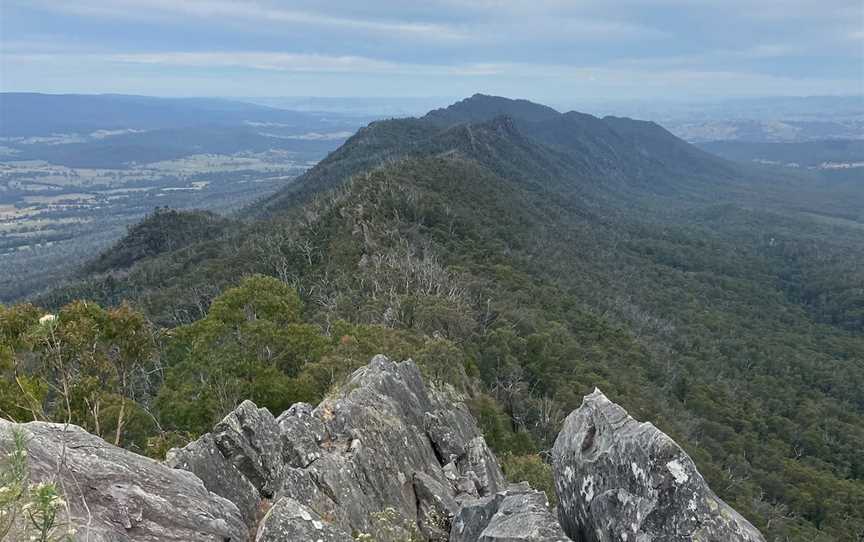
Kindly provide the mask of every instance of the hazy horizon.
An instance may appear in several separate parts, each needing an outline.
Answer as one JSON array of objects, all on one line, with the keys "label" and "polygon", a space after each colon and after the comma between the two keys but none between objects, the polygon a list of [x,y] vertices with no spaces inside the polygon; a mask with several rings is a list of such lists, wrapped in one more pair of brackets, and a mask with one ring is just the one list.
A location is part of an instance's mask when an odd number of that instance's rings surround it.
[{"label": "hazy horizon", "polygon": [[335,2],[323,7],[313,2],[235,2],[227,0],[120,0],[109,4],[95,0],[62,2],[8,0],[2,4],[0,90],[56,93],[115,93],[178,97],[213,96],[231,98],[306,97],[408,98],[463,97],[479,92],[557,104],[579,101],[635,100],[692,101],[739,97],[863,95],[864,87],[864,5],[857,1],[835,0],[817,5],[801,0],[773,0],[753,5],[745,0],[689,2],[677,0],[631,0],[612,6],[592,0],[577,3],[549,0],[525,6],[518,2],[442,0],[418,6],[384,0],[362,4]]}]

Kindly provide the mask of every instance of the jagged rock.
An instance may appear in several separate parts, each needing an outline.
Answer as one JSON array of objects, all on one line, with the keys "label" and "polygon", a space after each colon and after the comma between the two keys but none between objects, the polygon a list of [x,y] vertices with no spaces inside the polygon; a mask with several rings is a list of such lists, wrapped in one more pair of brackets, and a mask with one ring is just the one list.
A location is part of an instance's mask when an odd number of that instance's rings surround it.
[{"label": "jagged rock", "polygon": [[313,477],[313,474],[309,470],[289,467],[284,471],[282,483],[275,496],[276,500],[283,497],[289,497],[309,507],[325,520],[340,526],[346,529],[350,529],[350,523],[345,512],[345,506],[338,506],[331,495],[323,490]]},{"label": "jagged rock", "polygon": [[[238,542],[247,540],[248,530],[238,509],[232,502],[207,490],[201,480],[188,471],[174,469],[155,461],[114,446],[76,426],[38,422],[19,424],[0,419],[0,454],[5,455],[12,447],[12,428],[21,429],[27,437],[28,461],[31,483],[46,482],[56,479],[68,504],[71,517],[61,519],[76,529],[75,540],[95,542],[179,541]],[[20,531],[12,531],[10,540],[25,540]]]},{"label": "jagged rock", "polygon": [[[338,507],[340,516],[345,518],[352,529],[363,532],[369,531],[371,514],[383,510],[383,506],[379,504],[373,504],[366,496],[350,459],[336,454],[327,454],[315,462],[307,469],[318,488],[332,500]],[[387,476],[382,472],[379,476]]]},{"label": "jagged rock", "polygon": [[430,439],[440,462],[445,464],[455,460],[465,454],[468,443],[480,433],[472,416],[463,405],[455,405],[451,403],[448,407],[437,409],[433,412],[426,412],[424,421],[426,432]]},{"label": "jagged rock", "polygon": [[507,490],[491,496],[464,500],[461,507],[453,521],[450,533],[450,542],[570,542],[561,529],[553,513],[549,510],[547,498],[544,493],[532,490],[526,483],[509,486]]},{"label": "jagged rock", "polygon": [[272,497],[278,483],[283,465],[282,458],[280,430],[278,425],[270,412],[264,408],[257,408],[253,402],[246,400],[214,427],[213,435],[215,443],[224,456],[257,488],[264,497]]},{"label": "jagged rock", "polygon": [[527,490],[525,487],[516,487],[513,494],[507,493],[502,500],[498,509],[478,538],[478,542],[570,542],[559,525],[555,517],[549,510],[547,498],[543,492]]},{"label": "jagged rock", "polygon": [[500,493],[490,496],[463,500],[461,506],[452,522],[450,534],[450,542],[473,542],[477,541],[497,511],[504,498],[504,494]]},{"label": "jagged rock", "polygon": [[478,492],[482,496],[493,494],[504,488],[505,484],[505,479],[497,460],[482,436],[476,436],[468,442],[465,454],[457,460],[457,465],[462,474],[475,479]]},{"label": "jagged rock", "polygon": [[281,432],[283,461],[288,465],[295,467],[305,468],[313,461],[321,457],[320,443],[326,438],[326,428],[320,420],[312,415],[313,407],[305,403],[297,403],[279,416],[276,420]]},{"label": "jagged rock", "polygon": [[431,541],[447,542],[453,517],[458,510],[458,506],[451,493],[450,488],[424,473],[414,473],[414,489],[418,505],[417,520],[421,533]]},{"label": "jagged rock", "polygon": [[308,507],[288,497],[282,497],[268,511],[262,520],[255,538],[255,542],[355,542],[353,538],[347,533],[325,521],[321,517]]},{"label": "jagged rock", "polygon": [[[428,391],[414,362],[395,363],[379,355],[316,408],[299,402],[278,417],[246,400],[217,424],[213,431],[183,448],[171,450],[164,465],[116,448],[74,427],[66,458],[75,464],[95,518],[88,532],[94,542],[150,540],[245,541],[251,528],[259,542],[352,540],[348,533],[367,534],[378,542],[437,541],[548,542],[554,538],[538,538],[554,518],[546,508],[524,496],[532,493],[527,485],[506,486],[501,469],[467,409],[458,400]],[[57,457],[62,435],[45,435],[41,460],[43,474],[50,472],[50,458]],[[261,521],[256,520],[270,502],[274,503]],[[111,450],[104,458],[91,450]],[[73,516],[84,513],[73,505]]]},{"label": "jagged rock", "polygon": [[260,498],[258,491],[240,471],[224,457],[217,447],[212,435],[207,433],[197,440],[180,449],[172,449],[167,453],[165,463],[170,467],[192,472],[202,481],[208,490],[233,502],[239,509],[247,525],[251,527],[255,524]]},{"label": "jagged rock", "polygon": [[457,499],[472,498],[480,497],[478,489],[480,482],[472,470],[466,475],[461,474],[455,462],[450,462],[442,467],[445,478],[449,481]]},{"label": "jagged rock", "polygon": [[559,519],[564,530],[577,542],[604,542],[612,540],[686,542],[692,541],[733,542],[764,542],[762,535],[744,518],[715,495],[696,468],[692,460],[672,439],[649,423],[639,423],[599,391],[595,391],[583,399],[582,405],[568,416],[553,448],[555,486],[559,501]]},{"label": "jagged rock", "polygon": [[[361,515],[367,517],[392,507],[402,519],[417,521],[417,501],[413,486],[414,473],[423,472],[442,484],[447,484],[437,458],[424,430],[425,413],[432,411],[434,406],[428,395],[417,366],[412,362],[393,363],[383,356],[376,356],[369,365],[356,371],[335,397],[324,401],[315,409],[314,415],[322,420],[327,427],[328,441],[323,445],[331,451],[309,467],[317,472],[316,478],[337,492],[350,491],[363,496],[359,501],[345,505],[352,507],[352,527],[366,533],[368,525],[355,525]],[[341,504],[349,499],[337,495],[335,500]],[[333,465],[321,463],[329,457]]]}]

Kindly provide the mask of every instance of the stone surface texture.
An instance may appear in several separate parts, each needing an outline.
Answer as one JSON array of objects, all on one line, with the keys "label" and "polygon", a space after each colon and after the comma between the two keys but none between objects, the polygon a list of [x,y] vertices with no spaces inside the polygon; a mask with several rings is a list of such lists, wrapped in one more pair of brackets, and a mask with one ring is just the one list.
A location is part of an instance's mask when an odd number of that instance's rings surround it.
[{"label": "stone surface texture", "polygon": [[576,542],[632,541],[637,542],[764,542],[762,535],[744,518],[714,494],[696,468],[690,457],[669,437],[651,424],[637,422],[620,406],[611,401],[599,389],[582,399],[582,405],[568,416],[553,448],[553,468],[557,495],[559,500],[558,515],[564,531]]}]

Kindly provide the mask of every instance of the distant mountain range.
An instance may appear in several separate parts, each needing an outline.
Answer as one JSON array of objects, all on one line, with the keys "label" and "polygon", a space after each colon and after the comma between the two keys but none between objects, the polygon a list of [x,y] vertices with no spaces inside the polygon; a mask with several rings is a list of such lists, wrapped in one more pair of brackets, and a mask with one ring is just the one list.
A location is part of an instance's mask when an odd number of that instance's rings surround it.
[{"label": "distant mountain range", "polygon": [[347,116],[336,113],[299,112],[228,100],[205,98],[163,98],[123,95],[62,95],[27,93],[1,93],[0,98],[0,157],[18,160],[44,160],[50,163],[70,167],[99,168],[117,168],[179,158],[195,154],[231,154],[239,152],[261,152],[276,149],[319,157],[334,149],[349,135],[370,119],[363,116]]},{"label": "distant mountain range", "polygon": [[71,133],[89,133],[99,130],[117,130],[130,128],[148,130],[214,125],[240,125],[250,122],[280,123],[297,129],[320,124],[321,114],[290,111],[235,101],[211,98],[161,98],[142,96],[105,94],[97,95],[18,93],[1,93],[0,98],[0,112],[2,137],[22,137]]},{"label": "distant mountain range", "polygon": [[747,142],[793,142],[816,141],[828,139],[864,139],[864,96],[828,96],[794,97],[777,96],[773,97],[684,102],[640,101],[597,103],[590,104],[590,111],[609,112],[657,121],[672,132],[688,141],[696,143],[731,140]]}]

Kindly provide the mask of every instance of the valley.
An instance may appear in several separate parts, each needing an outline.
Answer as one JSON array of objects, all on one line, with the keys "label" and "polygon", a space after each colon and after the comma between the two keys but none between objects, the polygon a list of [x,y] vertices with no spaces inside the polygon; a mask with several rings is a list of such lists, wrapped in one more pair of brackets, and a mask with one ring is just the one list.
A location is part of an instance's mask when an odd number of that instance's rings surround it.
[{"label": "valley", "polygon": [[261,153],[242,152],[231,155],[204,154],[119,169],[72,168],[39,161],[0,162],[0,299],[14,299],[34,292],[63,277],[94,254],[102,251],[122,235],[126,227],[159,206],[180,209],[199,208],[230,214],[251,202],[276,192],[313,165],[319,156],[275,150]]},{"label": "valley", "polygon": [[[20,299],[72,277],[82,264],[120,238],[129,226],[157,208],[202,209],[227,214],[278,191],[344,141],[365,118],[335,114],[298,113],[233,102],[213,100],[174,100],[140,97],[108,96],[86,97],[4,93],[2,97],[3,121],[0,142],[0,301]],[[114,116],[106,116],[105,110],[114,110]]]}]

